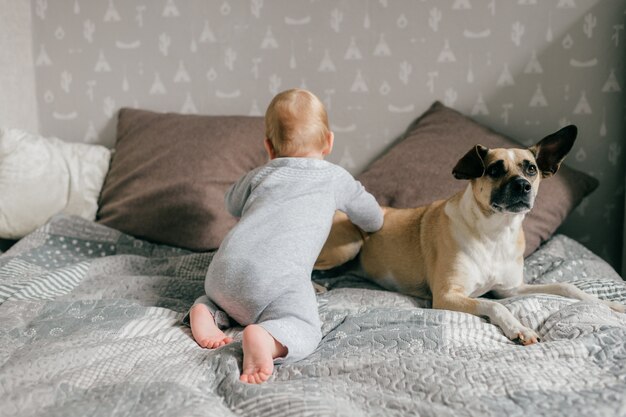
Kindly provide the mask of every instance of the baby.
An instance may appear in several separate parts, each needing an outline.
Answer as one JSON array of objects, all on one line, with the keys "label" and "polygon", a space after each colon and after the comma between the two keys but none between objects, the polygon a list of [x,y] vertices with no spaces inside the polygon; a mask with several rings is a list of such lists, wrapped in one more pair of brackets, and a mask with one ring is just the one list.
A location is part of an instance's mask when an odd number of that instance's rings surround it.
[{"label": "baby", "polygon": [[220,330],[229,326],[231,319],[243,326],[243,370],[239,380],[249,383],[265,382],[273,372],[275,362],[293,362],[304,358],[315,350],[322,338],[316,299],[311,283],[311,273],[316,259],[328,236],[335,210],[341,210],[349,216],[352,222],[367,232],[375,232],[383,226],[383,212],[371,194],[344,169],[322,159],[332,151],[334,136],[329,128],[326,110],[318,98],[307,90],[291,89],[278,94],[271,102],[265,115],[266,137],[264,144],[270,159],[267,164],[248,173],[231,187],[225,197],[226,207],[232,215],[242,218],[225,238],[210,264],[205,281],[206,295],[197,299],[190,311],[190,324],[194,339],[202,347],[217,348],[233,341]]}]

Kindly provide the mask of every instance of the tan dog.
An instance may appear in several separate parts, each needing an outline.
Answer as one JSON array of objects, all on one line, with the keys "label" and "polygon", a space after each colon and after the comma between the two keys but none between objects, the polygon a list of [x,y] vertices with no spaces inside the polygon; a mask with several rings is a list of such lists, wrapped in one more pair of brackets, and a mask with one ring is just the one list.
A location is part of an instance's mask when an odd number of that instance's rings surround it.
[{"label": "tan dog", "polygon": [[367,277],[387,289],[423,298],[431,298],[433,308],[459,311],[489,318],[490,322],[499,326],[507,337],[527,345],[539,341],[535,332],[521,324],[504,305],[491,300],[474,298],[491,291],[498,298],[537,293],[553,294],[588,301],[603,302],[616,311],[624,312],[626,307],[617,303],[600,300],[567,283],[528,285],[523,282],[523,256],[525,245],[522,221],[533,205],[541,181],[557,172],[561,162],[572,147],[577,134],[577,127],[570,125],[543,139],[533,147],[526,149],[489,149],[478,144],[459,160],[453,171],[455,178],[470,180],[467,188],[448,199],[413,209],[396,209],[386,208],[384,226],[380,231],[365,238],[349,221],[345,215],[338,213],[330,236],[316,264],[316,269],[327,269],[345,262],[355,257],[361,247],[360,262]]}]

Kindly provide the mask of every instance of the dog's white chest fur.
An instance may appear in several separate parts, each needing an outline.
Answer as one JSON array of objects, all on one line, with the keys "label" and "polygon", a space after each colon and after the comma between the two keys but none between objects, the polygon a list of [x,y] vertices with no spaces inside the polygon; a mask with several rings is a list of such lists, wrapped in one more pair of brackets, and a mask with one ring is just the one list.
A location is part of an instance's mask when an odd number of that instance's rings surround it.
[{"label": "dog's white chest fur", "polygon": [[445,210],[451,222],[452,235],[459,248],[454,264],[454,270],[463,276],[465,290],[468,296],[475,297],[482,295],[491,290],[506,289],[516,287],[523,283],[523,269],[517,260],[520,255],[517,242],[524,214],[505,214],[495,213],[489,216],[485,216],[477,205],[472,194],[471,186],[468,186],[462,198],[456,202],[447,202]]}]

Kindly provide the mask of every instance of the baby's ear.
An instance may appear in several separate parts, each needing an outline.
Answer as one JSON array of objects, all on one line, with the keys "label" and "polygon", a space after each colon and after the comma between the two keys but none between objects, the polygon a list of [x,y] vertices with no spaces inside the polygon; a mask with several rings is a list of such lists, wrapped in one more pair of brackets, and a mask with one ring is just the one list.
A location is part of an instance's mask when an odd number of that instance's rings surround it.
[{"label": "baby's ear", "polygon": [[334,144],[334,133],[330,130],[326,138],[326,143],[322,153],[324,154],[322,155],[326,155],[330,154],[333,148]]},{"label": "baby's ear", "polygon": [[265,138],[264,142],[264,146],[268,155],[270,160],[271,160],[275,159],[277,154],[276,153],[275,149],[270,139],[269,138]]}]

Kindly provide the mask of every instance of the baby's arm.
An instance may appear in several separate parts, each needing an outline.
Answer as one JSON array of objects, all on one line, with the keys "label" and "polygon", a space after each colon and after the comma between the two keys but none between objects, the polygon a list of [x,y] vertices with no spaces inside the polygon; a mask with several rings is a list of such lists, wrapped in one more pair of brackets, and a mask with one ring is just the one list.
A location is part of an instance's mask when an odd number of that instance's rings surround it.
[{"label": "baby's arm", "polygon": [[365,190],[361,183],[355,180],[351,175],[346,172],[346,175],[341,183],[342,185],[336,194],[338,209],[346,213],[350,219],[350,221],[364,231],[370,233],[378,231],[383,226],[383,211],[373,196]]},{"label": "baby's arm", "polygon": [[259,169],[255,169],[246,174],[230,187],[225,196],[225,202],[228,212],[235,217],[241,217],[244,206],[252,190],[252,179]]}]

